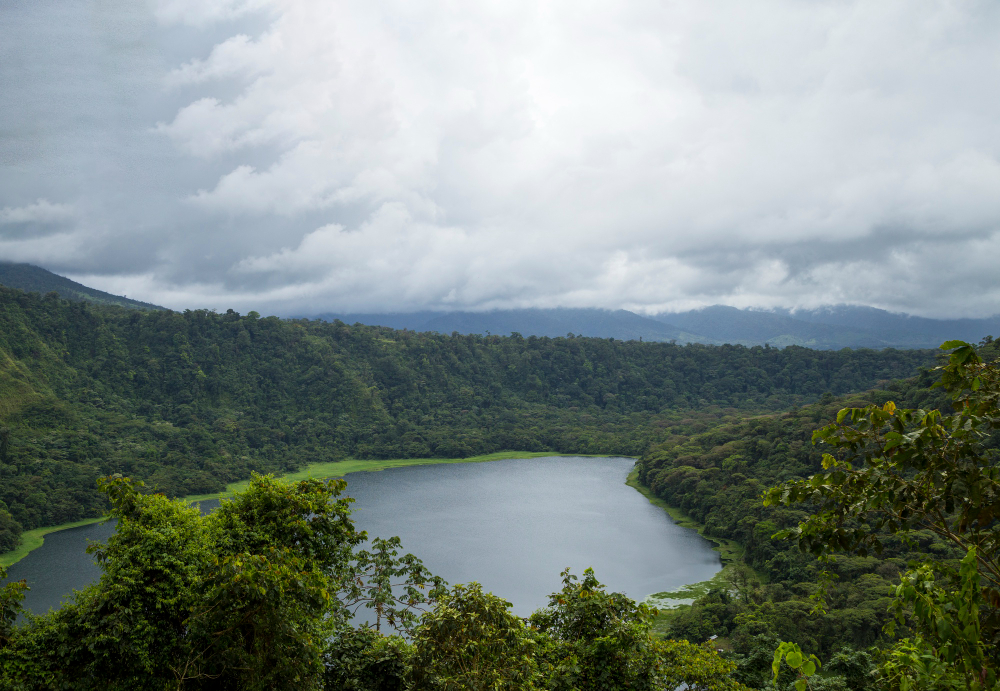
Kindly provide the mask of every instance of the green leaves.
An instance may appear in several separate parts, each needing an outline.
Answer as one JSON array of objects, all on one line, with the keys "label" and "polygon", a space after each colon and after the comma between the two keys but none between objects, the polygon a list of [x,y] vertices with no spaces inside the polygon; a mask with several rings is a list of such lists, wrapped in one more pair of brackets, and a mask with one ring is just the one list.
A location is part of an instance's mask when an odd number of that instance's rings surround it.
[{"label": "green leaves", "polygon": [[775,651],[772,664],[773,680],[776,685],[781,669],[782,660],[799,676],[794,683],[797,691],[805,691],[809,686],[808,678],[815,675],[820,665],[819,659],[814,655],[805,655],[797,644],[789,642],[782,642]]},{"label": "green leaves", "polygon": [[[945,567],[928,563],[905,572],[895,593],[896,597],[892,607],[899,625],[908,624],[917,630],[918,634],[913,645],[923,648],[933,646],[932,656],[947,665],[963,680],[962,684],[973,690],[991,688],[996,682],[997,675],[991,659],[994,653],[990,644],[992,637],[982,631],[980,611],[986,603],[980,582],[976,549],[972,547],[960,563],[957,575]],[[921,673],[916,668],[907,670],[897,662],[891,671],[898,677],[906,676],[914,685],[918,682]],[[943,570],[944,584],[938,576]]]},{"label": "green leaves", "polygon": [[972,351],[972,346],[966,342],[959,340],[950,340],[943,343],[938,347],[942,350],[949,350],[959,348],[963,348],[962,359],[963,362],[968,359],[970,351]]},{"label": "green leaves", "polygon": [[119,476],[102,482],[119,524],[108,542],[90,547],[104,573],[99,583],[76,595],[75,602],[17,629],[10,655],[0,649],[0,660],[32,659],[32,666],[0,682],[21,683],[40,674],[52,674],[54,688],[81,678],[97,678],[110,689],[197,685],[215,679],[230,689],[318,689],[324,674],[323,653],[336,624],[344,621],[343,607],[333,597],[331,575],[348,567],[353,549],[361,538],[350,521],[349,500],[339,497],[344,481],[284,483],[267,476],[254,476],[247,488],[207,516],[180,501],[142,493],[140,484]]},{"label": "green leaves", "polygon": [[434,609],[424,615],[413,636],[412,682],[416,691],[450,691],[506,689],[533,689],[541,679],[535,652],[538,644],[520,619],[509,611],[510,603],[490,593],[484,593],[477,582],[466,585],[457,585],[441,595]]},{"label": "green leaves", "polygon": [[419,619],[418,613],[424,611],[447,591],[447,583],[441,578],[430,573],[419,559],[410,553],[398,558],[398,553],[401,543],[398,537],[386,539],[376,537],[372,542],[373,551],[361,550],[354,554],[350,563],[338,577],[340,602],[354,615],[362,605],[374,612],[376,619],[374,623],[375,630],[380,632],[383,621],[396,631],[410,633]]},{"label": "green leaves", "polygon": [[[4,584],[0,589],[0,649],[4,646],[11,634],[14,623],[21,611],[21,603],[28,588],[26,581],[22,580]],[[0,582],[4,581],[7,576],[6,568],[0,566]]]},{"label": "green leaves", "polygon": [[541,643],[539,667],[547,679],[545,686],[553,691],[654,691],[677,688],[683,684],[706,691],[740,690],[745,688],[730,677],[736,665],[722,659],[712,650],[692,645],[684,641],[657,641],[651,635],[652,610],[645,605],[636,603],[621,593],[608,593],[589,567],[580,579],[564,569],[562,590],[551,595],[548,607],[532,614],[528,621]]}]

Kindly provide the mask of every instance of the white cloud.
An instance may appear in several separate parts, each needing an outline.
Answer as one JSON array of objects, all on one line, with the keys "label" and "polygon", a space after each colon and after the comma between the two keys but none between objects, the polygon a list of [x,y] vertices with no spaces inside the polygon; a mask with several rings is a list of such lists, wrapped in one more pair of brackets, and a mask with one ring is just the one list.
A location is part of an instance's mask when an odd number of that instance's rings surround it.
[{"label": "white cloud", "polygon": [[63,267],[70,265],[82,254],[86,251],[86,242],[83,236],[67,232],[43,237],[33,237],[8,239],[0,237],[0,256],[4,261],[17,262],[25,262]]},{"label": "white cloud", "polygon": [[231,21],[262,10],[273,4],[268,0],[160,0],[156,5],[155,15],[157,19],[166,25],[177,24],[184,24],[197,27],[203,27],[218,22]]},{"label": "white cloud", "polygon": [[53,203],[45,199],[40,198],[34,203],[18,207],[12,207],[6,206],[0,209],[0,224],[24,224],[28,223],[43,224],[57,224],[64,223],[73,219],[75,215],[74,206],[58,203]]},{"label": "white cloud", "polygon": [[[458,3],[349,0],[160,0],[155,11],[165,37],[179,36],[151,93],[167,94],[143,123],[177,154],[176,209],[154,241],[143,239],[148,261],[144,299],[156,301],[155,291],[242,304],[255,300],[278,311],[555,306],[625,307],[648,312],[709,303],[789,307],[851,301],[934,315],[998,313],[993,257],[1000,255],[1000,92],[988,87],[1000,79],[995,47],[1000,11],[980,1],[802,3],[794,0],[583,3],[566,0]],[[142,197],[120,202],[142,209]]]},{"label": "white cloud", "polygon": [[244,34],[238,34],[215,46],[206,60],[194,59],[168,73],[165,80],[166,85],[170,87],[181,87],[234,77],[251,77],[268,71],[273,58],[283,50],[279,37],[269,34],[256,41]]}]

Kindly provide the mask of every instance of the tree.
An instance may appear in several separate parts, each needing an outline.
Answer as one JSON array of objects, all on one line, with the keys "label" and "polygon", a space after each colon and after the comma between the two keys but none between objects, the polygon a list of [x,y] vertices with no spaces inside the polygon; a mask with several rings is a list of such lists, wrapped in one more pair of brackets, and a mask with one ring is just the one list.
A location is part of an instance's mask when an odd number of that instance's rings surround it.
[{"label": "tree", "polygon": [[0,507],[0,552],[11,550],[17,547],[20,543],[22,531],[22,527],[11,515],[5,508]]},{"label": "tree", "polygon": [[323,654],[332,631],[346,622],[348,613],[334,596],[336,584],[349,573],[352,550],[363,537],[350,522],[349,499],[338,496],[346,484],[341,480],[281,483],[268,476],[254,476],[248,488],[205,517],[185,503],[141,492],[141,484],[116,476],[101,483],[119,523],[107,544],[91,547],[104,573],[97,583],[76,594],[72,603],[49,615],[31,618],[27,626],[14,628],[8,644],[0,649],[0,686],[32,685],[42,680],[53,688],[92,680],[105,689],[154,689],[200,687],[209,682],[218,689],[320,689],[324,673]]},{"label": "tree", "polygon": [[881,552],[888,534],[905,540],[920,530],[932,531],[954,547],[953,557],[929,558],[905,573],[895,592],[894,610],[898,622],[907,626],[913,634],[896,645],[883,668],[883,675],[893,688],[993,688],[997,682],[998,648],[1000,641],[1000,478],[995,450],[1000,421],[1000,370],[996,362],[984,362],[971,344],[949,340],[941,348],[952,351],[946,365],[939,367],[940,385],[951,395],[953,411],[898,409],[893,402],[840,410],[835,423],[814,432],[814,443],[830,445],[835,453],[823,454],[823,473],[768,490],[764,505],[808,503],[813,513],[797,527],[777,533],[779,537],[797,540],[801,550],[825,557],[835,551],[850,551],[863,555]]},{"label": "tree", "polygon": [[432,611],[424,615],[421,625],[415,630],[412,680],[416,691],[490,691],[502,689],[534,689],[539,680],[539,669],[534,654],[537,643],[529,636],[523,621],[510,612],[511,603],[490,593],[484,593],[480,585],[474,582],[467,585],[459,584],[443,595]]},{"label": "tree", "polygon": [[377,537],[372,540],[373,551],[361,550],[353,555],[349,577],[343,580],[340,596],[344,606],[356,614],[362,605],[374,611],[376,619],[373,625],[376,632],[381,632],[382,621],[398,632],[412,632],[418,621],[418,612],[423,612],[446,592],[446,582],[441,578],[430,573],[418,558],[411,553],[398,558],[398,548],[402,545],[398,536],[386,539]]},{"label": "tree", "polygon": [[534,613],[528,622],[549,640],[540,653],[547,666],[547,688],[557,691],[567,690],[594,691],[673,689],[685,684],[694,691],[738,690],[745,688],[730,677],[736,666],[721,659],[713,650],[692,645],[684,641],[658,641],[651,634],[652,608],[636,603],[622,593],[608,593],[588,567],[580,580],[567,569],[562,573],[563,589],[550,596],[549,607]]},{"label": "tree", "polygon": [[[20,611],[20,604],[28,587],[24,580],[4,584],[0,591],[0,649],[10,640],[13,629],[14,623]],[[0,565],[0,583],[7,578],[7,570]]]},{"label": "tree", "polygon": [[370,628],[362,626],[358,628],[346,627],[338,631],[327,647],[324,657],[325,670],[324,683],[326,689],[344,691],[405,691],[410,676],[413,648],[400,636],[385,636]]}]

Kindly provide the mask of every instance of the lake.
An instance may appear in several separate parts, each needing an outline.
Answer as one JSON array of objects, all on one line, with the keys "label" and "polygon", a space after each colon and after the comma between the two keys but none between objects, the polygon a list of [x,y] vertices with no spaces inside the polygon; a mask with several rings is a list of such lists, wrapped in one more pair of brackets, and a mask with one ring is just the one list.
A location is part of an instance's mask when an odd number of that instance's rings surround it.
[{"label": "lake", "polygon": [[[371,535],[401,537],[404,550],[420,557],[432,572],[455,584],[478,580],[484,588],[514,603],[514,611],[523,617],[547,603],[547,595],[561,587],[559,573],[568,566],[578,575],[589,566],[607,587],[640,600],[653,593],[676,590],[683,585],[707,580],[721,569],[719,554],[695,532],[675,525],[667,514],[624,483],[635,461],[624,458],[549,457],[460,464],[414,466],[348,474],[348,495],[354,498],[355,523]],[[49,534],[43,546],[9,568],[9,578],[27,580],[32,589],[25,600],[26,607],[37,614],[58,606],[68,593],[95,580],[101,573],[85,550],[88,540],[105,540],[113,530],[112,524],[96,524]],[[202,508],[211,509],[218,502],[204,502]]]}]

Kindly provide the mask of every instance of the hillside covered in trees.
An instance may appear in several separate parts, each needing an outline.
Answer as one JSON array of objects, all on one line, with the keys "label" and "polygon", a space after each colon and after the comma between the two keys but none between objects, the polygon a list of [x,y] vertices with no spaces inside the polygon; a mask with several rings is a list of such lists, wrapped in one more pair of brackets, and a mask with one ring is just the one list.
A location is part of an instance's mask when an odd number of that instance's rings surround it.
[{"label": "hillside covered in trees", "polygon": [[[294,673],[328,688],[393,679],[398,688],[436,688],[450,660],[454,631],[485,615],[494,623],[461,645],[487,645],[498,634],[519,652],[471,674],[503,677],[520,663],[526,675],[515,688],[562,688],[572,675],[587,687],[606,688],[603,673],[628,686],[702,680],[700,688],[768,688],[775,650],[784,660],[781,685],[814,676],[813,652],[828,664],[809,689],[867,689],[874,683],[902,689],[941,678],[957,689],[980,673],[995,679],[996,603],[976,604],[976,545],[984,545],[980,563],[992,569],[986,538],[970,544],[962,531],[993,530],[995,484],[988,476],[975,501],[960,497],[990,467],[1000,376],[964,344],[951,355],[942,390],[931,352],[688,345],[598,339],[443,335],[367,326],[211,312],[139,311],[0,289],[0,550],[14,547],[22,529],[96,515],[111,506],[126,529],[98,554],[108,577],[77,597],[75,604],[25,627],[13,626],[19,585],[2,590],[0,644],[11,680],[81,674],[125,684],[191,671],[194,686],[244,670],[260,684],[273,686],[283,665],[305,665]],[[458,457],[506,449],[639,455],[638,480],[702,525],[706,535],[738,544],[741,559],[728,569],[726,583],[656,625],[671,641],[650,639],[650,612],[603,592],[591,575],[572,581],[524,628],[499,599],[461,585],[448,592],[414,561],[394,561],[393,542],[375,542],[376,552],[353,552],[354,538],[330,549],[328,566],[275,549],[287,527],[258,544],[232,543],[227,522],[266,525],[254,504],[289,503],[288,525],[309,535],[336,493],[331,485],[279,486],[258,477],[245,498],[205,522],[165,497],[220,489],[229,481],[338,458]],[[180,607],[158,653],[134,668],[104,667],[103,645],[114,658],[144,641],[130,635],[108,638],[96,611],[135,615],[116,583],[145,580],[144,554],[168,532],[187,571],[171,575]],[[347,600],[394,607],[387,579],[394,573],[429,587],[424,617],[393,610],[416,639],[412,642],[349,627],[338,610]],[[944,452],[933,448],[955,437],[971,471],[943,489],[950,508],[918,506],[922,488],[903,502],[906,516],[938,512],[931,522],[894,518],[892,503]],[[850,483],[847,478],[891,466],[878,449],[903,449],[901,470],[888,478],[890,491],[856,501],[879,476]],[[622,617],[613,665],[594,638],[606,616]],[[323,645],[259,618],[266,612],[315,632],[337,620]],[[845,472],[815,439],[872,457]],[[305,588],[298,596],[246,600],[251,582],[263,588]],[[273,634],[306,646],[290,657],[253,641]],[[936,623],[957,618],[980,627],[953,643]],[[247,609],[249,619],[216,619],[219,596]],[[694,647],[713,636],[727,651],[722,659]],[[912,597],[897,588],[900,579],[922,584]],[[944,607],[929,624],[920,618],[927,607]],[[987,338],[979,352],[995,359],[996,344]],[[963,613],[973,606],[988,612],[982,620]],[[888,506],[890,520],[866,525]],[[199,578],[215,582],[205,601]],[[779,532],[809,537],[775,541]],[[158,614],[141,625],[159,629]]]},{"label": "hillside covered in trees", "polygon": [[[843,409],[889,411],[907,408],[962,418],[937,372],[923,371],[920,375],[852,396],[833,397],[784,412],[752,416],[730,415],[708,425],[697,421],[669,426],[666,438],[648,449],[638,464],[638,479],[656,495],[700,523],[706,536],[736,542],[742,555],[725,582],[670,618],[661,629],[666,635],[698,642],[718,635],[739,663],[738,680],[757,688],[770,678],[773,652],[781,641],[793,641],[832,663],[831,672],[847,676],[850,689],[876,688],[872,673],[901,634],[911,633],[912,610],[905,609],[907,626],[896,626],[894,596],[902,575],[916,564],[933,564],[941,584],[956,576],[968,546],[955,537],[977,521],[960,517],[962,499],[947,498],[953,492],[970,504],[982,530],[996,532],[996,453],[1000,440],[992,422],[968,423],[974,440],[962,440],[973,477],[982,479],[985,490],[959,474],[960,469],[952,459],[939,469],[926,460],[894,471],[887,502],[897,502],[885,526],[848,517],[836,523],[836,529],[816,542],[823,550],[801,549],[799,541],[774,539],[782,530],[797,534],[804,522],[823,517],[819,478],[830,468],[830,442],[844,439],[857,473],[879,467],[871,462],[859,463],[857,457],[887,455],[885,438],[865,439],[884,425],[851,424]],[[980,606],[984,632],[975,634],[993,668],[997,663],[997,613],[1000,601],[984,600]],[[920,426],[941,425],[933,432],[940,440],[965,428],[929,413]],[[801,483],[808,501],[762,501],[762,495],[789,497],[781,490],[768,489]],[[859,479],[849,500],[841,498],[834,505],[877,506],[878,501],[858,497],[873,482]],[[942,501],[933,518],[907,521],[920,513],[921,496]],[[978,350],[985,359],[995,360],[999,354],[996,342],[986,338]],[[979,394],[986,399],[987,421],[995,416],[996,394]],[[956,685],[898,687],[903,688],[973,688],[960,679]],[[926,445],[911,425],[904,428],[918,444]],[[989,541],[980,541],[981,549],[996,558]],[[919,485],[912,497],[904,492],[909,481]],[[866,542],[876,537],[877,550]],[[983,587],[993,588],[984,574]],[[964,386],[950,385],[960,395]]]},{"label": "hillside covered in trees", "polygon": [[0,288],[0,530],[9,549],[19,529],[56,524],[101,513],[106,503],[95,487],[96,478],[121,472],[171,496],[214,491],[255,471],[286,471],[310,462],[342,458],[459,457],[502,450],[639,455],[668,434],[668,421],[685,419],[695,410],[763,412],[873,386],[876,382],[909,376],[933,360],[929,351],[814,351],[797,347],[689,346],[604,339],[449,336],[365,326],[202,311],[143,311],[99,306]]},{"label": "hillside covered in trees", "polygon": [[[473,583],[448,587],[411,555],[399,556],[399,538],[373,539],[370,551],[353,525],[343,480],[285,483],[255,474],[247,489],[206,517],[186,503],[143,491],[141,484],[119,475],[97,481],[119,523],[109,542],[92,546],[104,575],[57,611],[17,623],[23,581],[0,586],[0,684],[15,688],[134,688],[427,690],[489,688],[611,691],[784,689],[836,691],[934,689],[976,691],[995,688],[1000,618],[997,508],[1000,504],[996,460],[1000,367],[983,363],[971,346],[957,341],[945,367],[838,402],[832,395],[789,413],[714,417],[709,413],[668,423],[668,439],[645,454],[639,474],[655,491],[700,520],[710,535],[740,541],[744,559],[731,566],[725,583],[670,619],[666,639],[652,635],[652,611],[619,594],[607,593],[588,568],[581,578],[564,571],[562,590],[551,595],[548,606],[524,620],[510,614],[510,604]],[[350,614],[359,605],[375,610],[377,625],[354,624]],[[820,442],[833,451],[816,460],[806,441]],[[925,407],[903,409],[889,398]]]}]

